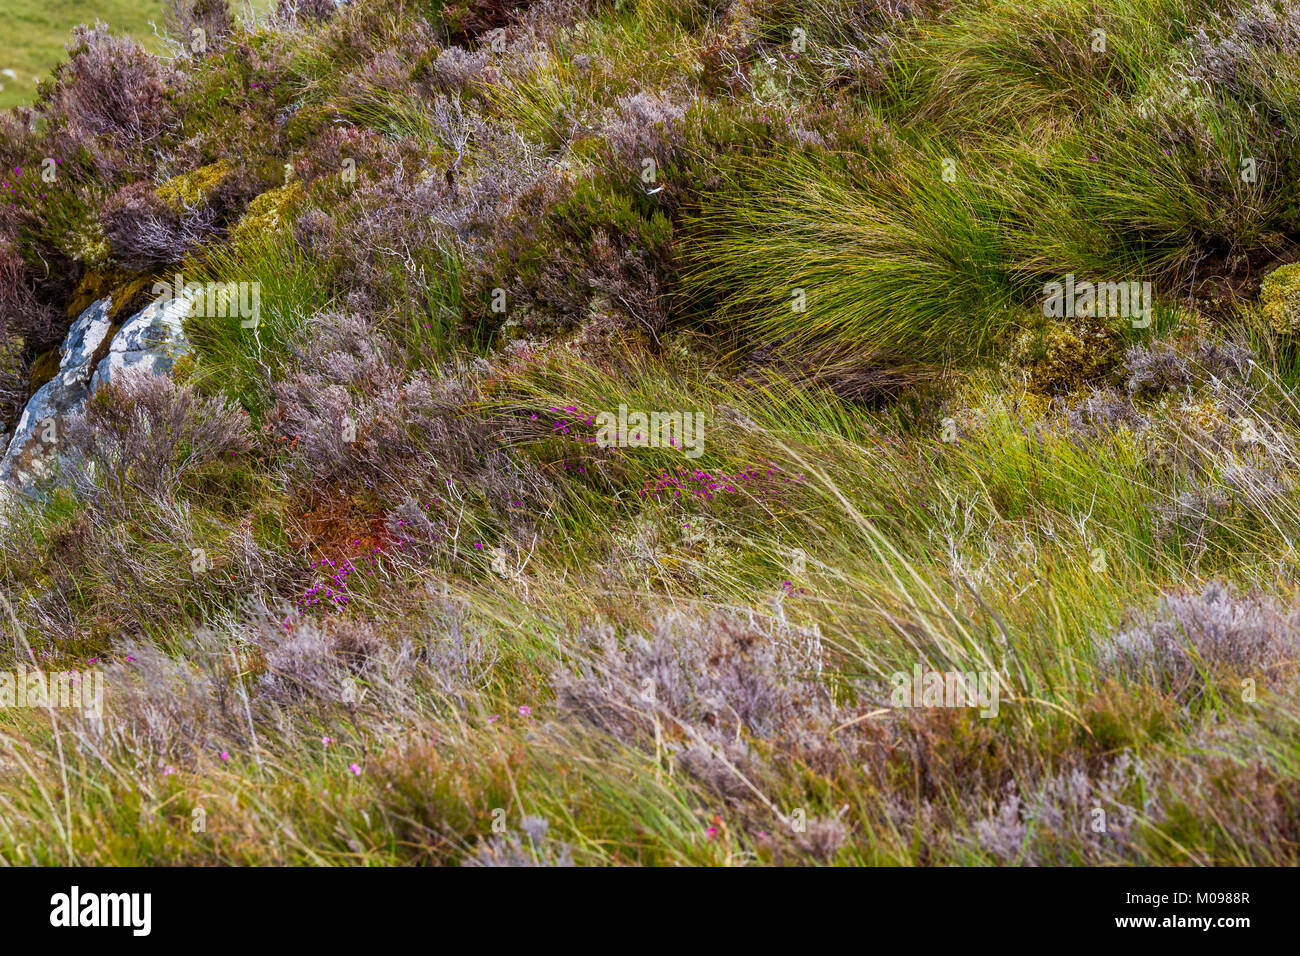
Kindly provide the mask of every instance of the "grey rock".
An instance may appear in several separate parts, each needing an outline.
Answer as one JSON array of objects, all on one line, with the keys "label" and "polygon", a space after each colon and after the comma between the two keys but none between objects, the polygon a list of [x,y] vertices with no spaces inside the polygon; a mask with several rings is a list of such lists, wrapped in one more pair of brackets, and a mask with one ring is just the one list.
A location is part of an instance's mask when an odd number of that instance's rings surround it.
[{"label": "grey rock", "polygon": [[109,311],[112,301],[105,299],[94,303],[84,311],[72,325],[64,341],[59,369],[51,380],[43,385],[29,400],[9,442],[4,457],[0,462],[0,481],[25,487],[35,478],[47,471],[57,456],[62,427],[68,416],[82,407],[89,394],[92,375],[92,358],[112,326]]},{"label": "grey rock", "polygon": [[93,359],[111,328],[111,299],[98,300],[76,319],[64,340],[59,370],[28,402],[0,463],[0,486],[27,490],[34,480],[54,470],[76,467],[60,444],[67,423],[102,384],[119,379],[128,369],[160,374],[168,374],[177,358],[189,350],[181,324],[190,307],[189,298],[159,299],[128,320],[110,341],[107,355],[96,364]]},{"label": "grey rock", "polygon": [[172,299],[160,299],[144,309],[122,326],[111,343],[108,355],[98,364],[91,382],[90,391],[91,395],[101,385],[121,376],[124,371],[137,369],[161,375],[170,372],[176,359],[189,350],[183,331],[182,323],[190,308],[191,302],[189,298],[179,297]]}]

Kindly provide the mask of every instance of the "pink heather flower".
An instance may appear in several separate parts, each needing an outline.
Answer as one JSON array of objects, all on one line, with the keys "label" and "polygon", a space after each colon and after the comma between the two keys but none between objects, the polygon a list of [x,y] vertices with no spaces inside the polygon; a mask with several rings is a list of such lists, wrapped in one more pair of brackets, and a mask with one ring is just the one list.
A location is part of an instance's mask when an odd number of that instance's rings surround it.
[{"label": "pink heather flower", "polygon": [[526,705],[521,705],[519,708],[520,715],[525,717],[530,716],[532,712],[530,706]]},{"label": "pink heather flower", "polygon": [[334,742],[334,738],[326,736],[321,738],[322,744],[327,747]]},{"label": "pink heather flower", "polygon": [[362,768],[356,763],[349,764],[349,769],[354,776],[360,776],[362,772]]},{"label": "pink heather flower", "polygon": [[483,546],[481,542],[474,542],[474,548],[478,550],[481,550]]},{"label": "pink heather flower", "polygon": [[223,762],[228,762],[230,759],[230,755],[228,751],[222,751],[219,756]]},{"label": "pink heather flower", "polygon": [[716,827],[712,826],[709,826],[705,834],[711,839],[715,837],[717,833]]},{"label": "pink heather flower", "polygon": [[176,774],[176,769],[171,765],[166,765],[162,772],[164,776],[168,776]]},{"label": "pink heather flower", "polygon": [[488,718],[488,723],[491,724],[495,723],[499,719],[499,715],[490,715]]}]

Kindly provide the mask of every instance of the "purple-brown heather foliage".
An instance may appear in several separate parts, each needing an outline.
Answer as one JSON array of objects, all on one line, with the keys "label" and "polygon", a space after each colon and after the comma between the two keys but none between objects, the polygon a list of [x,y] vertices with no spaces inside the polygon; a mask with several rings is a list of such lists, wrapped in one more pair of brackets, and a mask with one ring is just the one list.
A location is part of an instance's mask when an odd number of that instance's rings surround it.
[{"label": "purple-brown heather foliage", "polygon": [[1004,864],[1041,865],[1097,864],[1123,860],[1129,855],[1138,825],[1158,817],[1159,806],[1150,795],[1153,781],[1147,767],[1126,751],[1095,774],[1076,766],[1044,779],[1024,790],[1009,782],[1005,795],[991,815],[976,821],[972,842]]},{"label": "purple-brown heather foliage", "polygon": [[327,19],[335,13],[341,4],[335,0],[277,0],[276,15],[280,22],[302,24],[318,23]]},{"label": "purple-brown heather foliage", "polygon": [[58,341],[66,330],[57,311],[39,300],[32,286],[30,274],[15,245],[0,235],[0,336],[6,339],[21,339],[24,346],[30,350],[40,349]]},{"label": "purple-brown heather foliage", "polygon": [[611,627],[586,634],[591,651],[575,672],[560,671],[554,679],[559,709],[630,746],[654,747],[656,724],[672,738],[668,747],[691,774],[720,795],[739,800],[751,794],[749,782],[766,769],[755,744],[781,752],[785,758],[823,765],[837,764],[842,754],[828,732],[847,717],[821,678],[825,652],[819,636],[752,615],[720,614],[702,618],[682,613],[668,613],[656,620],[648,635],[635,633],[620,641]]},{"label": "purple-brown heather foliage", "polygon": [[162,268],[180,262],[216,230],[217,213],[210,205],[176,210],[159,197],[149,182],[137,182],[123,188],[105,204],[102,219],[104,232],[116,260],[131,269],[142,271]]},{"label": "purple-brown heather foliage", "polygon": [[1238,678],[1253,678],[1261,685],[1285,678],[1284,665],[1295,660],[1300,646],[1300,609],[1279,607],[1273,599],[1261,596],[1240,596],[1231,587],[1212,581],[1200,593],[1178,592],[1163,595],[1153,613],[1141,617],[1102,642],[1098,650],[1103,668],[1110,674],[1132,682],[1153,685],[1183,701],[1195,701],[1205,692],[1207,680],[1224,671]]},{"label": "purple-brown heather foliage", "polygon": [[1239,93],[1253,59],[1261,51],[1275,51],[1291,55],[1300,54],[1300,4],[1292,0],[1250,0],[1228,14],[1213,13],[1208,21],[1197,25],[1182,45],[1189,62],[1186,71],[1188,79]]},{"label": "purple-brown heather foliage", "polygon": [[572,847],[548,837],[549,823],[545,819],[534,816],[525,816],[520,823],[522,834],[511,832],[495,835],[481,840],[473,853],[464,859],[461,865],[467,867],[573,867]]},{"label": "purple-brown heather foliage", "polygon": [[1149,420],[1137,410],[1126,396],[1113,389],[1100,389],[1091,391],[1077,403],[1066,409],[1065,418],[1071,431],[1077,435],[1094,440],[1100,439],[1121,429],[1140,431],[1150,425]]},{"label": "purple-brown heather foliage", "polygon": [[667,179],[666,168],[670,166],[684,142],[683,127],[687,106],[664,94],[643,92],[620,98],[616,109],[605,123],[603,135],[614,160],[633,180],[641,175],[643,160],[653,159],[659,170],[660,179]]},{"label": "purple-brown heather foliage", "polygon": [[83,149],[92,156],[97,169],[106,172],[113,168],[109,151],[127,151],[138,155],[158,142],[171,120],[171,111],[167,108],[168,88],[175,76],[165,62],[147,53],[134,39],[112,35],[102,24],[93,28],[75,27],[67,61],[59,67],[46,96],[38,103],[38,109],[67,140],[66,146]]},{"label": "purple-brown heather foliage", "polygon": [[426,490],[443,492],[448,481],[474,483],[485,490],[488,500],[500,502],[543,494],[546,485],[539,475],[503,447],[485,420],[476,412],[477,390],[467,376],[448,373],[438,377],[423,369],[412,374],[396,361],[391,344],[357,315],[333,312],[316,315],[294,371],[275,385],[275,403],[267,418],[268,428],[296,441],[290,459],[319,483],[360,481],[402,491],[400,498]]},{"label": "purple-brown heather foliage", "polygon": [[168,377],[128,368],[100,387],[82,410],[68,421],[66,439],[69,451],[94,468],[93,474],[82,468],[76,469],[76,484],[93,495],[100,483],[120,493],[129,488],[148,493],[169,492],[183,475],[203,464],[241,454],[251,447],[252,435],[246,414],[221,398],[201,395],[192,385],[177,383]]},{"label": "purple-brown heather foliage", "polygon": [[[200,55],[204,52],[218,50],[234,25],[228,0],[167,0],[164,16],[164,24],[174,40],[191,53]],[[202,51],[194,51],[195,30],[203,31],[203,42],[206,49]]]},{"label": "purple-brown heather foliage", "polygon": [[1130,394],[1141,396],[1153,396],[1164,392],[1178,390],[1208,380],[1239,379],[1248,374],[1253,360],[1249,350],[1233,342],[1217,342],[1201,337],[1191,345],[1175,342],[1161,342],[1152,346],[1136,345],[1128,349],[1125,358],[1125,366],[1128,372],[1127,388]]}]

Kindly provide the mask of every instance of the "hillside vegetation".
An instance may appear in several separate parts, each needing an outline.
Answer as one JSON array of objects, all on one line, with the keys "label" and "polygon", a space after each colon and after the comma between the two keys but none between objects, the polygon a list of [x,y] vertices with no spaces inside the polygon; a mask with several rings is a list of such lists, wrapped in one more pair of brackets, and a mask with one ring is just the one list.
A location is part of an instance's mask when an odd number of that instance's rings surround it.
[{"label": "hillside vegetation", "polygon": [[[284,0],[261,21],[244,22],[218,0],[173,3],[175,36],[202,26],[208,44],[147,53],[129,36],[83,27],[32,105],[0,119],[0,410],[11,429],[34,390],[54,374],[69,322],[106,295],[123,315],[148,303],[156,281],[256,284],[257,321],[196,307],[184,322],[192,351],[165,376],[124,378],[99,389],[62,439],[81,463],[11,496],[0,538],[0,667],[103,673],[104,719],[57,707],[0,707],[0,861],[43,864],[908,865],[1297,864],[1300,860],[1300,364],[1300,3],[1295,0],[385,0]],[[984,707],[898,697],[951,673],[980,674]],[[643,441],[654,411],[692,413],[703,430]],[[621,409],[648,414],[612,444],[607,421]]]}]

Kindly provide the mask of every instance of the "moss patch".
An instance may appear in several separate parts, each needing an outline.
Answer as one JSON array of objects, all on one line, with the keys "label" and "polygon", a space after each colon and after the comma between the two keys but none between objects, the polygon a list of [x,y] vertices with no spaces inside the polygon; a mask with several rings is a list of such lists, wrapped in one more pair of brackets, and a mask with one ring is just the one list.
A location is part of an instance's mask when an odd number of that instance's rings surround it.
[{"label": "moss patch", "polygon": [[34,360],[29,368],[28,396],[33,394],[52,379],[58,371],[60,365],[62,352],[61,347],[56,347],[43,353]]},{"label": "moss patch", "polygon": [[76,318],[95,302],[111,297],[110,318],[116,319],[120,316],[138,311],[153,301],[152,287],[157,278],[155,273],[131,273],[116,266],[87,271],[65,309],[69,318]]},{"label": "moss patch", "polygon": [[1280,267],[1268,275],[1262,283],[1259,305],[1260,313],[1271,330],[1280,334],[1294,334],[1300,330],[1300,263],[1293,263]]},{"label": "moss patch", "polygon": [[216,190],[231,172],[230,162],[223,159],[217,162],[173,178],[164,183],[155,190],[157,196],[178,212],[184,209],[202,205],[207,202]]},{"label": "moss patch", "polygon": [[306,195],[300,183],[292,182],[287,185],[270,190],[253,199],[243,217],[235,224],[230,233],[232,244],[237,247],[249,244],[264,234],[277,230],[290,214],[302,201]]},{"label": "moss patch", "polygon": [[1120,358],[1121,342],[1116,330],[1103,319],[1083,318],[1070,325],[1059,324],[1049,327],[1044,336],[1042,357],[1030,366],[1029,390],[1045,396],[1064,395],[1101,380],[1112,370]]}]

